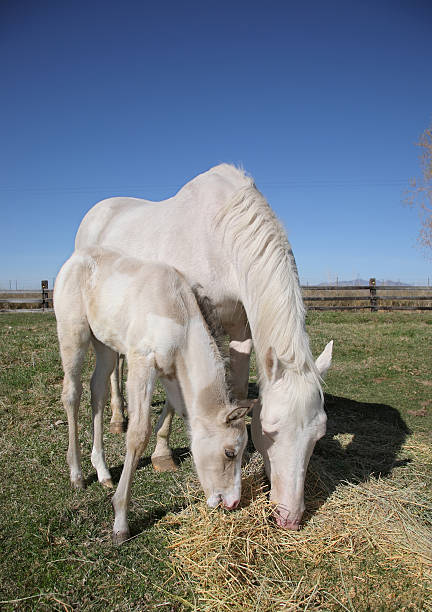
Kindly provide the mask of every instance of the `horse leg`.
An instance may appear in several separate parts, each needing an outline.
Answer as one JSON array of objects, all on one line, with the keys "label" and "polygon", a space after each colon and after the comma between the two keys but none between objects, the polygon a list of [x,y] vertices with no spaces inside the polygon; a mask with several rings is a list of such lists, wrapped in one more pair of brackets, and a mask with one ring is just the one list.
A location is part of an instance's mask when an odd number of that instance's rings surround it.
[{"label": "horse leg", "polygon": [[60,350],[64,374],[62,400],[68,419],[68,427],[69,441],[67,455],[67,460],[70,471],[70,479],[72,487],[79,489],[84,489],[84,482],[81,465],[81,452],[78,437],[78,413],[82,390],[81,373],[83,363],[90,340],[90,330],[86,321],[82,320],[69,324],[58,320],[57,324]]},{"label": "horse leg", "polygon": [[250,328],[246,320],[241,320],[236,324],[226,325],[226,330],[230,337],[230,358],[231,380],[231,388],[234,398],[238,400],[242,400],[247,399],[248,391],[250,356],[252,349],[252,344]]},{"label": "horse leg", "polygon": [[169,445],[169,437],[171,430],[172,421],[174,414],[174,410],[167,399],[164,406],[156,427],[156,444],[155,449],[151,457],[152,464],[155,470],[160,472],[175,471],[177,470],[177,466],[173,460],[172,451]]},{"label": "horse leg", "polygon": [[103,443],[103,415],[108,393],[108,388],[109,378],[116,364],[117,354],[111,349],[93,337],[92,340],[96,355],[96,366],[90,382],[93,426],[93,446],[91,456],[91,461],[93,466],[97,472],[99,482],[105,487],[112,488],[113,486],[110,473],[106,464]]},{"label": "horse leg", "polygon": [[124,360],[124,356],[117,355],[116,360],[116,365],[112,372],[110,381],[111,385],[111,402],[110,402],[112,414],[110,425],[110,433],[123,433],[125,430],[125,423],[126,423],[124,415],[125,409],[125,405],[122,392],[122,377]]},{"label": "horse leg", "polygon": [[166,392],[166,401],[158,422],[156,430],[156,446],[151,458],[154,469],[161,472],[174,471],[178,469],[176,464],[173,458],[172,451],[169,445],[169,438],[174,411],[185,418],[186,414],[186,410],[182,394],[177,380],[171,380],[167,378],[160,378]]},{"label": "horse leg", "polygon": [[113,543],[120,544],[130,537],[127,517],[129,508],[131,484],[138,462],[148,442],[151,430],[150,413],[151,400],[156,377],[156,372],[154,360],[154,356],[145,357],[136,353],[128,355],[128,378],[127,382],[129,423],[126,438],[126,455],[120,480],[115,494],[112,499],[115,516],[113,531]]}]

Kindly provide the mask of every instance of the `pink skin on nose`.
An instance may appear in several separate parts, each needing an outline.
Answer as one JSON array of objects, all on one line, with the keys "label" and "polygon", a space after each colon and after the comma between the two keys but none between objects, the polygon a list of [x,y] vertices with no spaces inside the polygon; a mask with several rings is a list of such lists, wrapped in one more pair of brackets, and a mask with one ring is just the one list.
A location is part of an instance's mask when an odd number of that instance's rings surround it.
[{"label": "pink skin on nose", "polygon": [[228,510],[232,510],[234,509],[238,506],[239,502],[239,500],[236,500],[230,504],[225,501],[223,503],[224,507]]},{"label": "pink skin on nose", "polygon": [[281,513],[280,514],[281,510],[277,509],[274,514],[276,522],[279,526],[286,529],[295,530],[299,530],[300,524],[300,519],[293,520],[289,520],[288,516],[284,517]]}]

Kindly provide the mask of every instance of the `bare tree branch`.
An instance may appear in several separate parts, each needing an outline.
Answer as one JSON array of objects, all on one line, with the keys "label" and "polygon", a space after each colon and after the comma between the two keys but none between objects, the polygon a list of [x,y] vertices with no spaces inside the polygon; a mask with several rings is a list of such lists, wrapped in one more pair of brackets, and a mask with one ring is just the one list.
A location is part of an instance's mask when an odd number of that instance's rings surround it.
[{"label": "bare tree branch", "polygon": [[423,132],[417,145],[421,150],[419,159],[420,163],[421,175],[418,179],[412,179],[410,183],[410,187],[406,194],[405,203],[418,211],[421,223],[418,239],[419,244],[429,253],[432,248],[432,121],[431,125]]}]

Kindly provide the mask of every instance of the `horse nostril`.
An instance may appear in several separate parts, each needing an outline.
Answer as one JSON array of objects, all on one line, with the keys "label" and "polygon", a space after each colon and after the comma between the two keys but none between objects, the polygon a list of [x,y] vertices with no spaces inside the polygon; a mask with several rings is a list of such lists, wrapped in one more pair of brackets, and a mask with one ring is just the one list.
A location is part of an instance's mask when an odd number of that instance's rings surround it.
[{"label": "horse nostril", "polygon": [[296,522],[291,522],[287,521],[285,525],[285,528],[292,530],[297,531],[300,529],[300,522],[294,521]]},{"label": "horse nostril", "polygon": [[283,517],[277,510],[274,514],[274,515],[276,522],[280,527],[296,531],[300,529],[300,520],[296,520],[290,521],[288,517]]}]

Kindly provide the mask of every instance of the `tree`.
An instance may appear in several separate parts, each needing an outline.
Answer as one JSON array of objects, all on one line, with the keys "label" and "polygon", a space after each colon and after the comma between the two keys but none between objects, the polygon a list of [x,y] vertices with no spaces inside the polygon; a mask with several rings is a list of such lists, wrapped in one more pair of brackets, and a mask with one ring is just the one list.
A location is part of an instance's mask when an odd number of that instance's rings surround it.
[{"label": "tree", "polygon": [[410,206],[418,210],[421,222],[421,226],[418,238],[420,245],[428,251],[432,248],[432,121],[431,124],[422,134],[419,141],[416,145],[421,148],[420,159],[421,177],[417,179],[411,179],[410,187],[405,201]]}]

